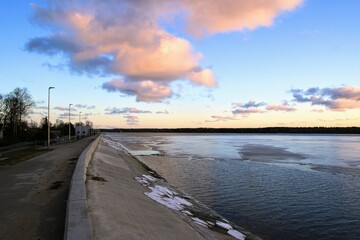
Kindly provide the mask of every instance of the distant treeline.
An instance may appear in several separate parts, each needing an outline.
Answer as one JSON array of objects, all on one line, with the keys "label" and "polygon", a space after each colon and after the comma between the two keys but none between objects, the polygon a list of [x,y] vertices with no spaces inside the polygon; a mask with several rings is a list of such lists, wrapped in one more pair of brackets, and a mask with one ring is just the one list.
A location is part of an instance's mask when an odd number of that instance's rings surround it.
[{"label": "distant treeline", "polygon": [[101,129],[101,132],[152,132],[175,133],[264,133],[273,134],[277,133],[290,134],[360,134],[360,127],[268,127],[266,128],[169,128],[161,129],[147,128],[131,129],[127,128],[109,129]]}]

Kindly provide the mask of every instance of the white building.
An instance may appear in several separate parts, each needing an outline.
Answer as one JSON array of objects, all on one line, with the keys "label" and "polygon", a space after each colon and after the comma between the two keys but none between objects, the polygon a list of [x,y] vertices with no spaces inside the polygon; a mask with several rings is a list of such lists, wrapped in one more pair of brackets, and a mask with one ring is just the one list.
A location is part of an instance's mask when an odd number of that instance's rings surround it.
[{"label": "white building", "polygon": [[86,137],[90,135],[90,130],[91,130],[89,126],[75,126],[75,133],[77,138],[84,137]]}]

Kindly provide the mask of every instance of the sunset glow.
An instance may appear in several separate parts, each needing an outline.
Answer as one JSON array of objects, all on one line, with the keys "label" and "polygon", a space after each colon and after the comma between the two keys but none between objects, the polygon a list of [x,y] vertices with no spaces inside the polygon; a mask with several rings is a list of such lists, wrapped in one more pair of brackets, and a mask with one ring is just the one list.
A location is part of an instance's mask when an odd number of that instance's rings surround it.
[{"label": "sunset glow", "polygon": [[319,126],[334,127],[360,126],[360,74],[358,60],[360,53],[360,33],[358,29],[360,17],[356,10],[360,5],[359,1],[336,1],[294,0],[196,1],[182,0],[138,1],[118,0],[105,3],[95,0],[73,1],[22,0],[3,3],[1,28],[4,32],[1,47],[2,78],[0,94],[5,95],[16,87],[27,87],[37,104],[28,118],[37,122],[47,114],[47,88],[53,85],[51,119],[61,119],[68,122],[68,104],[73,104],[71,121],[78,121],[79,113],[100,128],[179,128],[212,127],[216,128],[291,127],[314,127]]}]

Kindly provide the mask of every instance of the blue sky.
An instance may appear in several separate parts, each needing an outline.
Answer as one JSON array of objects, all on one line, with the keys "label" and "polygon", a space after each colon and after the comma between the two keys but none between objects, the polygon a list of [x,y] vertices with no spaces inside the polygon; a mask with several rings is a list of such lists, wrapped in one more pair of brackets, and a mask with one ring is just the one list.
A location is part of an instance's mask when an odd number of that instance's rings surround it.
[{"label": "blue sky", "polygon": [[[159,1],[165,4],[136,4],[113,0],[103,6],[94,5],[94,0],[82,1],[81,8],[76,4],[63,5],[61,0],[50,4],[45,1],[21,1],[3,2],[0,12],[2,17],[1,28],[3,32],[0,46],[2,71],[0,95],[8,93],[16,87],[27,87],[38,106],[29,118],[38,122],[46,113],[41,107],[47,106],[47,87],[55,86],[51,93],[52,121],[60,117],[65,121],[67,112],[59,109],[68,107],[70,103],[74,104],[72,121],[77,121],[79,112],[100,127],[256,127],[279,126],[358,126],[360,121],[360,69],[359,65],[360,47],[360,33],[358,29],[360,2],[352,1],[289,0],[285,7],[276,0],[269,1],[270,13],[265,17],[272,22],[265,24],[257,22],[256,10],[263,8],[260,1],[246,11],[255,14],[240,18],[245,7],[226,1],[234,9],[234,15],[198,16],[198,9],[208,5],[209,11],[220,8],[215,1],[198,1],[206,5],[199,6],[188,1]],[[163,47],[155,51],[151,36],[159,37],[171,54],[163,54]],[[114,36],[106,35],[109,28],[101,28],[108,13]],[[73,51],[67,47],[69,42],[94,49],[89,51],[82,49]],[[129,10],[141,9],[129,17],[119,16],[123,9]],[[154,11],[143,18],[151,24],[145,26],[138,14],[150,10]],[[167,2],[179,4],[182,10],[177,12],[167,7]],[[50,9],[62,10],[64,15],[60,17]],[[111,65],[98,64],[100,59],[110,61]],[[101,68],[102,74],[93,73],[94,67]],[[63,38],[55,39],[61,34],[67,39],[62,43]],[[253,24],[251,29],[240,24]],[[132,30],[139,28],[138,37]],[[128,48],[129,41],[137,46]],[[56,51],[49,54],[49,46]],[[70,13],[79,13],[74,19]],[[50,20],[43,16],[53,16]]]}]

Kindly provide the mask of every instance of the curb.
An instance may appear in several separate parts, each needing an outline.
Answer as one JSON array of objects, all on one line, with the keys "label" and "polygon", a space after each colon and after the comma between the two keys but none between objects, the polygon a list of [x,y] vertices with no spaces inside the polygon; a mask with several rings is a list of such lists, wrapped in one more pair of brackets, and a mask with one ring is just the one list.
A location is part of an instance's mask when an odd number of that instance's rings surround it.
[{"label": "curb", "polygon": [[78,160],[71,180],[68,200],[64,236],[64,240],[82,240],[93,239],[93,232],[90,218],[88,212],[86,189],[85,185],[87,168],[92,158],[94,152],[98,145],[101,135],[100,135],[82,152]]}]

